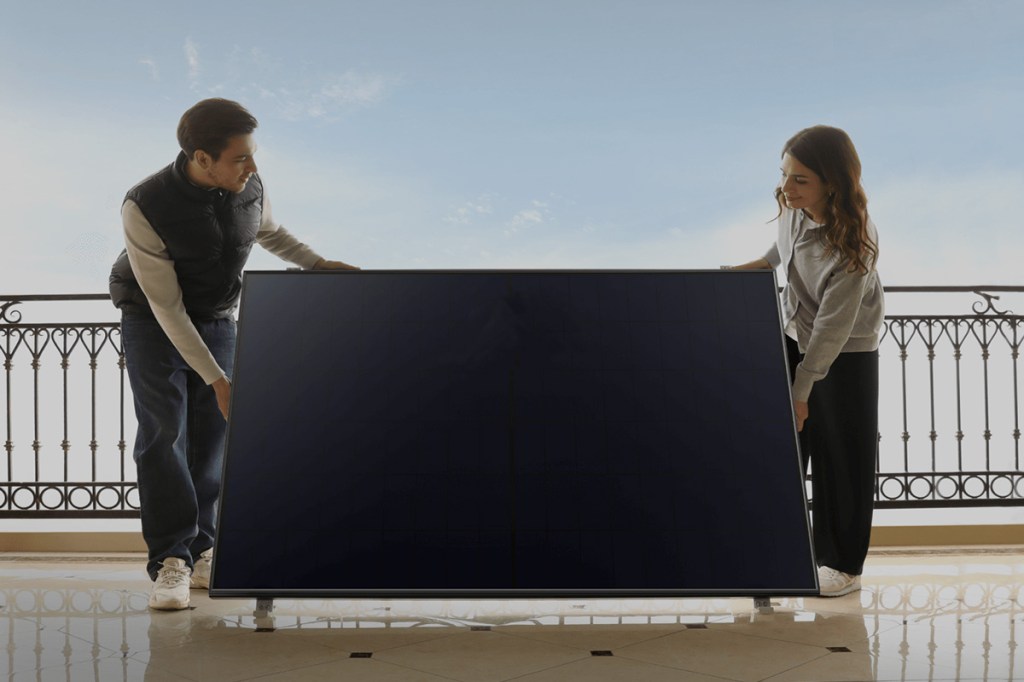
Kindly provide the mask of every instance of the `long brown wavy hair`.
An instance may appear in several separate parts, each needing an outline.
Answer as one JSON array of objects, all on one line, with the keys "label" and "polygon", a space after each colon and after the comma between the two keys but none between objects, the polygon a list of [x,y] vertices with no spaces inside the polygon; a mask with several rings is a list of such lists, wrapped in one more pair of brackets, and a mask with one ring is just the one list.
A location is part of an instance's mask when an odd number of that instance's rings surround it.
[{"label": "long brown wavy hair", "polygon": [[[834,127],[819,125],[801,130],[786,142],[780,156],[789,154],[818,175],[828,189],[827,201],[824,215],[818,217],[823,226],[818,234],[824,243],[826,257],[839,256],[840,262],[848,264],[848,271],[866,274],[874,267],[878,257],[878,246],[868,233],[867,197],[861,184],[861,164],[853,143],[845,131]],[[780,185],[775,191],[775,198],[779,205],[779,218],[785,206]]]}]

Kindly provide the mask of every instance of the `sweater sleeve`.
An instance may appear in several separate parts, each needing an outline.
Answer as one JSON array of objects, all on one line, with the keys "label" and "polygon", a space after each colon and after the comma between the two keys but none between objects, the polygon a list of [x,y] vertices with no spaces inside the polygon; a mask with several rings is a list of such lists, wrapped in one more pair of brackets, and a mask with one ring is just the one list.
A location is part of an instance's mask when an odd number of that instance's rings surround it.
[{"label": "sweater sleeve", "polygon": [[127,254],[135,278],[146,297],[154,316],[169,339],[188,365],[198,373],[208,385],[226,375],[214,358],[186,312],[173,262],[163,242],[135,203],[129,200],[122,205],[122,218]]},{"label": "sweater sleeve", "polygon": [[773,269],[778,268],[781,264],[781,258],[777,242],[775,242],[768,251],[764,254],[764,258]]},{"label": "sweater sleeve", "polygon": [[857,272],[849,273],[845,264],[837,267],[830,275],[819,307],[815,317],[803,361],[797,366],[793,389],[793,400],[807,401],[815,382],[824,378],[832,364],[848,340],[859,313],[862,299],[869,279],[867,275]]},{"label": "sweater sleeve", "polygon": [[258,243],[266,250],[282,259],[293,263],[305,269],[311,269],[322,257],[308,246],[300,241],[274,220],[272,214],[269,200],[264,192],[262,216],[260,227],[256,237]]}]

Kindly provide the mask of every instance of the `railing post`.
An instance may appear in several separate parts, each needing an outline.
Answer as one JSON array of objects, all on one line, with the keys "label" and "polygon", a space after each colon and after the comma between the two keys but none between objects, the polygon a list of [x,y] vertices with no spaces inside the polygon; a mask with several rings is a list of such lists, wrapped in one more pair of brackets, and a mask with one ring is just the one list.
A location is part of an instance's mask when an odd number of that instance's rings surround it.
[{"label": "railing post", "polygon": [[937,471],[937,446],[936,442],[938,437],[936,428],[935,413],[935,386],[934,363],[936,355],[935,351],[936,341],[934,334],[934,321],[930,320],[927,322],[928,338],[926,343],[928,351],[929,375],[929,403],[930,427],[929,438],[931,446],[931,459],[932,471]]},{"label": "railing post", "polygon": [[957,447],[957,489],[962,500],[964,480],[963,475],[963,442],[964,436],[962,419],[961,376],[962,341],[960,335],[960,322],[956,321],[953,326],[955,337],[953,341],[956,372],[956,415],[957,429],[956,433]]},{"label": "railing post", "polygon": [[[123,346],[119,341],[116,345],[118,354],[119,382],[120,401],[119,402],[119,435],[118,448],[120,455],[120,481],[126,481],[126,455],[125,422],[126,384],[126,364]],[[111,330],[111,334],[116,334],[119,340],[121,335],[120,327]],[[127,492],[126,494],[126,504],[127,502]]]},{"label": "railing post", "polygon": [[[13,478],[13,443],[11,406],[12,402],[12,386],[13,354],[21,342],[20,334],[18,343],[11,347],[11,335],[13,331],[9,329],[4,329],[4,361],[6,396],[6,437],[4,448],[7,454],[7,472],[5,477],[9,482]],[[0,309],[0,320],[6,315],[8,305]]]}]

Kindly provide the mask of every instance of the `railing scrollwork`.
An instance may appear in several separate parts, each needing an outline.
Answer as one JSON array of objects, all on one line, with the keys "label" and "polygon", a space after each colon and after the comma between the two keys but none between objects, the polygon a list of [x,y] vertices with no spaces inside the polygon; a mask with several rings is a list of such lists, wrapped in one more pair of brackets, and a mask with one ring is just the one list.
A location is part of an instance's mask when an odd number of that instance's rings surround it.
[{"label": "railing scrollwork", "polygon": [[12,300],[0,303],[0,322],[7,324],[18,324],[22,318],[20,311],[11,309],[15,306],[19,305],[22,301]]},{"label": "railing scrollwork", "polygon": [[[999,310],[995,308],[993,301],[998,301],[1000,297],[978,290],[971,292],[985,299],[982,301],[976,301],[972,307],[976,315],[998,315],[996,316],[1013,315],[1012,311]],[[978,306],[985,306],[980,310]]]}]

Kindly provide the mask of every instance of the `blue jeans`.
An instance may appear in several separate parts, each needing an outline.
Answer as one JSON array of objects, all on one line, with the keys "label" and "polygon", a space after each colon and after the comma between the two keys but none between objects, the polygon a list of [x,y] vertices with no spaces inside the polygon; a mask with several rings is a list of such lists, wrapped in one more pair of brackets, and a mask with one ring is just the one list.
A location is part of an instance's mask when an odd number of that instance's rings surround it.
[{"label": "blue jeans", "polygon": [[[126,310],[122,316],[121,328],[127,371],[133,394],[138,427],[134,451],[140,500],[143,536],[148,548],[148,573],[154,580],[163,560],[168,557],[181,557],[191,567],[202,552],[213,546],[221,480],[226,422],[218,407],[214,390],[186,363],[153,316]],[[214,358],[230,378],[233,368],[236,328],[233,318],[193,322]]]}]

